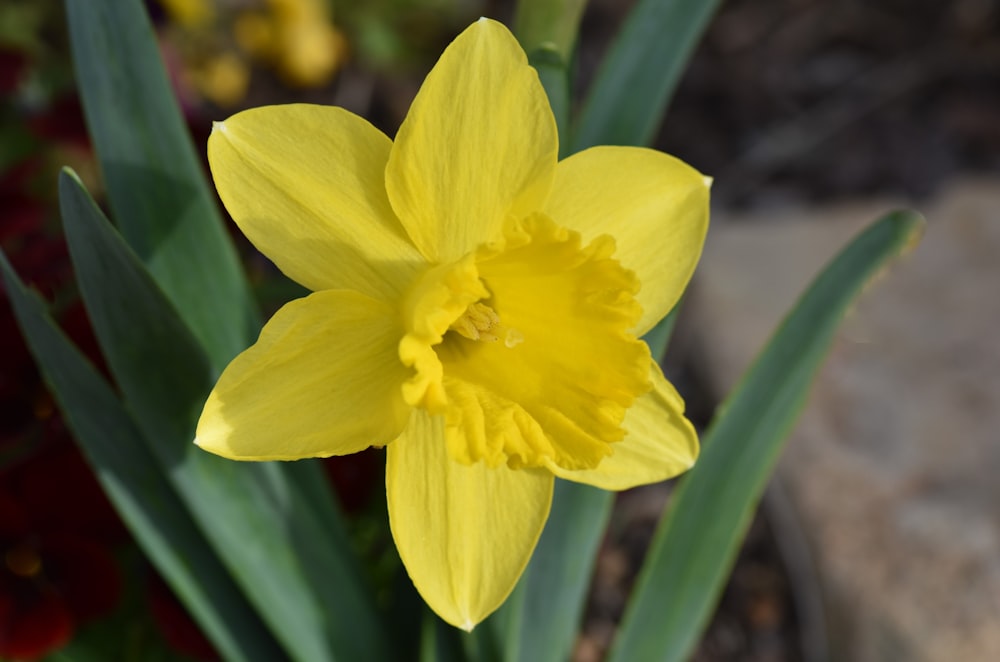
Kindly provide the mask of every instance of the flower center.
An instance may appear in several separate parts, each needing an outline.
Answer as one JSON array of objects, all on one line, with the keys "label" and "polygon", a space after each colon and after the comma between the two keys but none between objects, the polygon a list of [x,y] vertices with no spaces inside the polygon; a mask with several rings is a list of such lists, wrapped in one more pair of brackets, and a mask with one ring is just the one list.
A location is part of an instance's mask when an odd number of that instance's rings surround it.
[{"label": "flower center", "polygon": [[498,342],[502,336],[505,347],[512,349],[524,341],[524,335],[516,329],[503,326],[498,315],[494,309],[480,301],[471,304],[466,310],[456,321],[452,323],[449,329],[470,340],[494,343]]},{"label": "flower center", "polygon": [[604,236],[582,248],[580,237],[539,214],[509,225],[502,239],[485,245],[458,262],[430,269],[409,295],[405,309],[407,332],[399,346],[400,359],[417,373],[402,387],[406,403],[445,416],[446,439],[451,457],[468,464],[484,460],[491,466],[538,467],[553,463],[568,469],[594,468],[612,451],[611,445],[625,436],[620,424],[635,398],[648,390],[649,348],[629,332],[642,312],[633,297],[639,285],[634,275],[611,258],[615,242]]},{"label": "flower center", "polygon": [[495,334],[500,328],[500,319],[496,312],[489,306],[481,302],[475,302],[470,304],[463,314],[450,325],[449,329],[455,331],[462,336],[474,341],[497,342],[500,338]]}]

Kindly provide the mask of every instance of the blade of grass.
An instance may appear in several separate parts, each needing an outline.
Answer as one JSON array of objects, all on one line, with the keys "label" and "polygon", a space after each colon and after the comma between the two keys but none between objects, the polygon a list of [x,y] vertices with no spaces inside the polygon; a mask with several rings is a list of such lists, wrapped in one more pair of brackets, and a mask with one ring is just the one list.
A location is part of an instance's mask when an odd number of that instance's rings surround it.
[{"label": "blade of grass", "polygon": [[80,183],[66,171],[60,177],[60,200],[72,261],[98,340],[124,396],[164,473],[168,475],[199,526],[276,637],[295,658],[303,660],[354,659],[381,654],[386,646],[369,592],[365,590],[336,511],[313,503],[317,491],[301,482],[306,472],[289,464],[239,463],[211,455],[191,444],[199,411],[212,385],[211,368],[196,341],[137,258],[103,216]]},{"label": "blade of grass", "polygon": [[710,617],[745,532],[786,437],[805,402],[809,386],[829,348],[842,317],[863,288],[894,258],[917,243],[924,224],[922,218],[914,212],[897,212],[885,216],[860,235],[825,268],[794,307],[756,361],[724,403],[703,438],[703,451],[695,467],[684,477],[655,536],[610,655],[610,662],[645,660],[687,660]]},{"label": "blade of grass", "polygon": [[718,6],[721,0],[640,0],[630,13],[601,64],[573,131],[573,152],[603,144],[648,146],[653,139],[679,80],[696,45]]},{"label": "blade of grass", "polygon": [[52,320],[41,301],[27,291],[1,252],[0,255],[3,279],[16,316],[28,344],[69,425],[108,496],[142,548],[190,611],[217,648],[228,659],[266,662],[280,658],[281,652],[212,550],[143,443],[139,429],[109,386]]},{"label": "blade of grass", "polygon": [[166,74],[157,45],[157,40],[140,0],[67,0],[66,5],[74,66],[89,130],[98,156],[113,214],[122,233],[205,349],[216,372],[253,340],[260,323],[234,248],[227,235]]}]

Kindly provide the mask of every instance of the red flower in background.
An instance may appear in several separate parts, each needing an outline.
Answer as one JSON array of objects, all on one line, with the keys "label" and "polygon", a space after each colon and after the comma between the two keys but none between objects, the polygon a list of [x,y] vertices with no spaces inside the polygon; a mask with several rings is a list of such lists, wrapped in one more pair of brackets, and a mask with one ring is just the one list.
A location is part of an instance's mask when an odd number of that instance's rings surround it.
[{"label": "red flower in background", "polygon": [[[34,660],[63,646],[79,626],[112,610],[118,601],[122,585],[112,549],[126,539],[126,533],[92,474],[72,442],[24,342],[5,293],[0,288],[0,346],[4,350],[0,368],[0,658]],[[62,300],[58,317],[65,331],[98,366],[102,365],[94,336],[82,304],[72,299],[71,272],[65,240],[52,235],[44,225],[51,211],[37,191],[46,176],[43,157],[33,155],[0,175],[0,245],[24,281],[48,298]]]},{"label": "red flower in background", "polygon": [[321,460],[324,471],[334,490],[344,512],[348,514],[356,514],[364,510],[370,501],[374,491],[374,486],[380,484],[384,469],[382,460],[377,449],[369,449],[352,455],[342,456],[332,456]]},{"label": "red flower in background", "polygon": [[0,94],[7,95],[12,93],[19,87],[24,76],[28,69],[30,61],[26,53],[19,49],[2,46],[0,50]]},{"label": "red flower in background", "polygon": [[47,441],[45,450],[0,472],[0,560],[0,657],[32,660],[58,649],[70,639],[78,626],[110,612],[117,604],[121,591],[121,578],[111,550],[125,538],[125,532],[89,469],[68,439]]}]

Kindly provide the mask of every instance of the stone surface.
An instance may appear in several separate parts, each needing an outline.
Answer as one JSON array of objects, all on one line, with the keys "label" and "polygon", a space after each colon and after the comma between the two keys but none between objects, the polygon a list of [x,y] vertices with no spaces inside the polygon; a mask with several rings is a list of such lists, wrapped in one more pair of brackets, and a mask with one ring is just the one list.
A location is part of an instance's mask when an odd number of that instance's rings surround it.
[{"label": "stone surface", "polygon": [[[833,660],[872,660],[1000,660],[1000,179],[958,182],[921,209],[930,221],[921,245],[868,289],[841,329],[778,469],[778,478],[804,526],[824,590]],[[833,208],[796,211],[755,218],[714,218],[703,261],[696,277],[679,340],[692,343],[716,396],[728,391],[805,286],[835,252],[870,221],[901,203],[884,200]]]}]

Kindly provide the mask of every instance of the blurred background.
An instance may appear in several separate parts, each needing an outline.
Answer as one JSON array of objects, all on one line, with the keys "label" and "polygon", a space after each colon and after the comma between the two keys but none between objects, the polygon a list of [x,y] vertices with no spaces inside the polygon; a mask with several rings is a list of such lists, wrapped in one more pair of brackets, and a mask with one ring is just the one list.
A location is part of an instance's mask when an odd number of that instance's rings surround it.
[{"label": "blurred background", "polygon": [[[1000,296],[1000,3],[996,0],[732,0],[724,3],[693,57],[654,145],[713,175],[713,223],[703,263],[688,296],[666,369],[687,399],[691,418],[702,426],[812,275],[856,230],[893,207],[916,207],[930,218],[923,246],[871,291],[844,328],[750,532],[720,606],[695,660],[1000,660],[1000,347]],[[0,623],[9,637],[0,658],[39,659],[69,643],[115,630],[134,659],[215,659],[215,653],[128,536],[76,450],[24,345],[5,296],[0,293]],[[161,51],[196,143],[203,146],[212,122],[247,107],[294,101],[341,105],[393,136],[426,72],[455,34],[483,14],[512,24],[513,2],[493,0],[149,0]],[[18,272],[50,301],[65,331],[100,365],[101,359],[74,286],[57,213],[55,183],[59,167],[72,165],[98,200],[102,188],[75,90],[61,1],[3,0],[0,11],[0,244]],[[575,660],[600,660],[610,641],[670,486],[654,486],[622,494],[601,552]],[[391,576],[398,564],[382,522],[381,457],[370,453],[327,461],[328,474],[352,519],[353,534],[375,580]],[[585,13],[576,55],[576,97],[594,76],[601,58],[634,1],[591,0]],[[271,311],[301,293],[235,233],[263,309]]]}]

